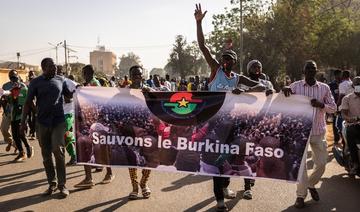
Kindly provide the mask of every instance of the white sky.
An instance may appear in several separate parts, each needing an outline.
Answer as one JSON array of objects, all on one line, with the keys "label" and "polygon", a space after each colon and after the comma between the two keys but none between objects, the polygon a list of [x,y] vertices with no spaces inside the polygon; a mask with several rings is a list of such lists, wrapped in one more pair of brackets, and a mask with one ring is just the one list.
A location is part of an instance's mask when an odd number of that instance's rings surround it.
[{"label": "white sky", "polygon": [[[131,51],[140,56],[142,63],[146,69],[150,70],[155,67],[162,68],[166,65],[176,35],[180,34],[185,36],[188,42],[196,39],[196,27],[193,15],[196,3],[202,3],[203,10],[209,10],[203,22],[204,33],[208,33],[213,29],[212,22],[212,14],[224,13],[224,7],[230,7],[230,0],[125,0],[45,0],[0,0],[0,61],[5,60],[16,61],[16,51],[21,53],[21,62],[38,65],[43,57],[55,57],[55,50],[48,42],[55,44],[66,39],[71,48],[78,52],[69,54],[79,58],[71,57],[70,62],[78,61],[86,64],[89,63],[89,52],[95,49],[99,36],[101,45],[112,51],[119,57],[123,54]],[[64,49],[59,47],[59,64],[64,63]]]}]

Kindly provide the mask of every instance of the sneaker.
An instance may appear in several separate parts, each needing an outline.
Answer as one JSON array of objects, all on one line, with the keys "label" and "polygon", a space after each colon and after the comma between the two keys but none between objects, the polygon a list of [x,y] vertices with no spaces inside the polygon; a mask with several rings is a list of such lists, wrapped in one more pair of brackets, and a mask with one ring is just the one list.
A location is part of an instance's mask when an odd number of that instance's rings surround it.
[{"label": "sneaker", "polygon": [[294,203],[294,207],[300,209],[305,207],[304,198],[300,197],[299,196],[296,200],[295,205]]},{"label": "sneaker", "polygon": [[42,193],[42,196],[49,196],[50,195],[57,190],[57,189],[56,185],[51,185],[53,186],[49,186],[49,188]]},{"label": "sneaker", "polygon": [[356,163],[355,163],[353,164],[351,165],[353,166],[350,166],[348,171],[350,176],[355,176],[357,174],[359,167],[360,166]]},{"label": "sneaker", "polygon": [[79,188],[91,188],[95,185],[93,181],[91,180],[84,179],[84,180],[79,183],[75,185],[74,186],[74,187]]},{"label": "sneaker", "polygon": [[228,209],[225,203],[223,202],[225,201],[219,201],[218,203],[217,201],[216,210],[218,212],[223,212],[228,211]]},{"label": "sneaker", "polygon": [[317,188],[308,188],[309,191],[311,196],[314,201],[319,201],[320,199],[319,195],[316,189]]},{"label": "sneaker", "polygon": [[30,146],[30,148],[28,152],[27,153],[27,158],[32,158],[34,155],[34,147],[32,146]]},{"label": "sneaker", "polygon": [[109,175],[107,173],[101,183],[102,184],[108,184],[112,182],[114,180],[115,176],[113,175]]},{"label": "sneaker", "polygon": [[236,196],[235,192],[228,188],[224,188],[223,190],[224,194],[224,197],[227,199],[234,199]]},{"label": "sneaker", "polygon": [[252,198],[252,191],[250,190],[245,190],[242,196],[243,196],[243,198],[247,200],[251,200]]},{"label": "sneaker", "polygon": [[9,143],[6,147],[5,149],[7,151],[5,152],[9,152],[11,148],[12,144]]},{"label": "sneaker", "polygon": [[74,155],[73,158],[72,156],[68,163],[66,163],[66,166],[72,166],[76,165],[76,161],[77,163],[76,158]]},{"label": "sneaker", "polygon": [[59,188],[60,192],[60,197],[65,198],[68,196],[70,195],[68,194],[70,194],[68,189],[64,186],[65,187]]},{"label": "sneaker", "polygon": [[18,155],[14,160],[15,162],[19,162],[25,160],[26,158],[26,156],[24,152],[19,153]]}]

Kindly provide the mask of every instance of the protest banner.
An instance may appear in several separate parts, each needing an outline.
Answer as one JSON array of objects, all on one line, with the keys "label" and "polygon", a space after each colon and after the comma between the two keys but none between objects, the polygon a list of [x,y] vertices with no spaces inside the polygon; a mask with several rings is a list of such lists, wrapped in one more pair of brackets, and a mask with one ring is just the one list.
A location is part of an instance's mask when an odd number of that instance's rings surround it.
[{"label": "protest banner", "polygon": [[239,95],[222,92],[145,92],[135,89],[109,88],[99,87],[84,87],[77,91],[75,99],[75,130],[77,138],[76,146],[78,164],[135,167],[171,171],[186,172],[203,175],[260,178],[269,178],[297,182],[302,160],[312,126],[314,110],[311,106],[307,97],[294,95],[290,97],[285,97],[281,94],[274,94],[266,97],[264,93],[243,93]]}]

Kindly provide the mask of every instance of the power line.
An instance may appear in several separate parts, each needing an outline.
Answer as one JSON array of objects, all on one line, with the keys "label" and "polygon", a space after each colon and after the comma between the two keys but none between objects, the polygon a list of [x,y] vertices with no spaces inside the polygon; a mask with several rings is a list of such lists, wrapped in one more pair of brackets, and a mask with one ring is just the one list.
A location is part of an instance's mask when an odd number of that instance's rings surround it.
[{"label": "power line", "polygon": [[2,57],[16,55],[17,52],[23,53],[27,52],[38,51],[44,50],[49,48],[48,47],[44,47],[42,48],[32,49],[19,51],[15,52],[11,52],[0,54],[0,57]]},{"label": "power line", "polygon": [[[22,58],[34,55],[40,54],[46,52],[52,51],[53,49],[54,48],[49,48],[43,49],[43,48],[41,49],[36,49],[39,51],[33,52],[32,52],[28,50],[29,51],[23,51],[26,52],[30,52],[32,53],[22,54],[21,53],[21,58]],[[2,58],[1,61],[5,61],[14,60],[18,57],[14,54],[14,56]]]},{"label": "power line", "polygon": [[[135,46],[108,46],[108,48],[115,49],[133,48],[156,48],[169,47],[173,45],[174,44],[160,44],[158,45],[151,45]],[[96,47],[92,46],[88,46],[74,45],[67,45],[75,48],[95,49],[94,48]]]},{"label": "power line", "polygon": [[46,52],[52,51],[54,48],[48,48],[48,49],[36,52],[26,54],[22,54],[21,58],[22,57],[31,56],[33,55],[40,54]]}]

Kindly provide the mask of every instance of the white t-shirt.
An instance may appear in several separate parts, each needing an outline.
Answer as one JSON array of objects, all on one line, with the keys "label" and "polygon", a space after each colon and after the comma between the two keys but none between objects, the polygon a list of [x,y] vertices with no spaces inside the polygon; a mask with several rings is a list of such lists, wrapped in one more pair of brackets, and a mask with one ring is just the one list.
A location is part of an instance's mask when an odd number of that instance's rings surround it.
[{"label": "white t-shirt", "polygon": [[339,94],[347,95],[353,92],[354,90],[352,86],[352,81],[350,80],[345,80],[339,84]]},{"label": "white t-shirt", "polygon": [[169,91],[172,91],[172,87],[170,82],[169,81],[165,81],[164,84],[165,87],[167,87]]},{"label": "white t-shirt", "polygon": [[[72,101],[69,103],[65,103],[65,102],[64,100],[64,104],[63,106],[64,110],[64,114],[68,114],[73,113],[74,115],[74,102]],[[68,88],[70,92],[74,92],[76,90],[76,86],[78,85],[77,83],[67,78],[65,78],[65,81]]]}]

